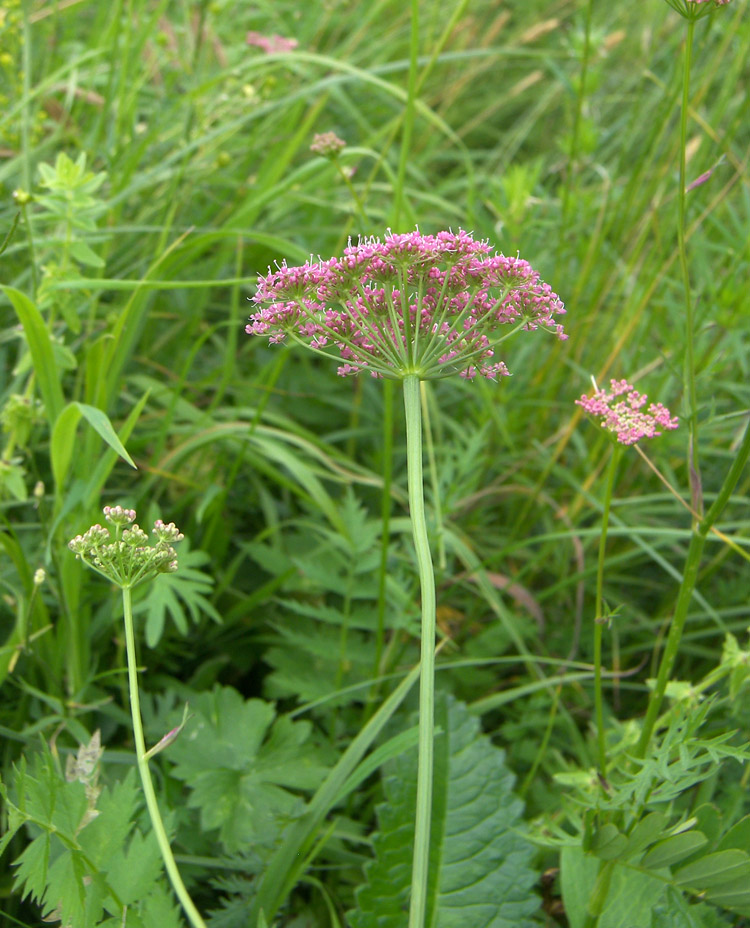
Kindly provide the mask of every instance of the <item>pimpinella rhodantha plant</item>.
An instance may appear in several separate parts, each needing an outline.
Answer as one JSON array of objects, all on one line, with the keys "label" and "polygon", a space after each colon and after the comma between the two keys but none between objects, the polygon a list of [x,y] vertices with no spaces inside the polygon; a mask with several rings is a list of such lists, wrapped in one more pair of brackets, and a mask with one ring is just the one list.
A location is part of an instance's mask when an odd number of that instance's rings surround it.
[{"label": "pimpinella rhodantha plant", "polygon": [[497,358],[496,348],[515,331],[545,329],[560,338],[566,338],[558,317],[565,313],[561,300],[525,260],[495,253],[490,245],[463,231],[426,235],[417,231],[363,240],[346,248],[342,256],[294,267],[284,265],[260,278],[248,334],[267,336],[272,343],[290,340],[338,362],[341,376],[367,371],[373,376],[401,381],[405,407],[409,509],[420,579],[422,605],[418,754],[415,827],[409,917],[409,928],[423,928],[427,921],[433,779],[434,693],[436,617],[435,583],[424,509],[420,382],[458,374],[470,380],[479,375],[495,380],[510,373],[503,360]]},{"label": "pimpinella rhodantha plant", "polygon": [[176,737],[178,729],[169,733],[151,750],[146,749],[140,707],[132,600],[133,588],[161,574],[175,572],[178,566],[174,545],[184,537],[174,524],[156,520],[152,532],[156,543],[150,544],[148,535],[135,522],[136,510],[107,506],[104,510],[105,519],[112,527],[113,535],[109,528],[96,524],[69,542],[69,547],[78,558],[121,589],[124,615],[130,703],[137,763],[149,815],[163,861],[176,894],[194,928],[205,928],[205,924],[190,896],[179,873],[159,809],[149,767],[149,759]]},{"label": "pimpinella rhodantha plant", "polygon": [[670,430],[677,428],[679,422],[662,403],[648,403],[648,396],[636,391],[628,381],[612,379],[609,391],[597,388],[591,396],[583,395],[576,402],[609,434],[613,444],[607,476],[597,566],[594,630],[595,708],[597,732],[597,755],[600,775],[606,783],[606,758],[602,687],[602,632],[609,618],[605,614],[603,595],[604,561],[610,509],[616,475],[622,446],[631,446],[646,438],[653,438],[662,434],[661,429]]}]

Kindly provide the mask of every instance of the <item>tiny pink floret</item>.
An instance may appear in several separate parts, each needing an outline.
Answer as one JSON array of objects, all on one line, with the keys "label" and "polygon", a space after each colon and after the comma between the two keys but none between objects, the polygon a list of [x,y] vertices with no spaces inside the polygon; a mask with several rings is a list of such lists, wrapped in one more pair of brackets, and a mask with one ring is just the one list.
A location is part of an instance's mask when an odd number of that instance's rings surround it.
[{"label": "tiny pink floret", "polygon": [[638,393],[626,380],[610,380],[610,392],[599,389],[591,396],[584,395],[575,402],[591,415],[599,420],[602,427],[615,435],[618,442],[625,445],[633,445],[643,438],[652,438],[663,434],[659,429],[672,430],[678,428],[678,418],[672,416],[669,410],[660,403],[652,403],[644,410],[648,400],[647,395]]},{"label": "tiny pink floret", "polygon": [[338,371],[341,376],[367,370],[374,376],[399,379],[411,373],[426,379],[457,373],[470,380],[479,375],[492,379],[509,374],[504,362],[494,359],[494,347],[508,334],[507,325],[530,330],[545,328],[561,339],[567,338],[559,319],[565,312],[563,303],[526,260],[495,253],[487,242],[477,241],[463,230],[424,235],[417,230],[404,234],[388,233],[383,240],[369,237],[345,248],[342,256],[292,267],[285,264],[259,278],[254,301],[258,307],[245,331],[250,334],[267,336],[272,344],[288,337],[322,353],[337,349],[343,363]]}]

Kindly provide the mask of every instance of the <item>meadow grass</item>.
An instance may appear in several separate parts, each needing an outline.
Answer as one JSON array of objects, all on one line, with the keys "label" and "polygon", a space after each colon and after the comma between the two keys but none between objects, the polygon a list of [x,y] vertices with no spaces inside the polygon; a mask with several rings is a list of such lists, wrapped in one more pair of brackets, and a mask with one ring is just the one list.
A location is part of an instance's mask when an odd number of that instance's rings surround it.
[{"label": "meadow grass", "polygon": [[[12,782],[11,766],[46,740],[63,759],[101,730],[106,771],[133,764],[119,607],[106,584],[84,573],[65,549],[67,540],[97,520],[103,503],[133,506],[143,522],[174,519],[187,537],[176,582],[134,596],[147,735],[156,742],[190,701],[219,684],[310,721],[319,764],[334,772],[307,825],[296,819],[294,847],[315,866],[259,888],[282,925],[343,925],[369,856],[381,781],[350,746],[369,719],[383,739],[397,736],[381,706],[418,657],[419,595],[407,519],[404,416],[391,390],[369,377],[339,378],[329,362],[243,334],[257,277],[276,262],[339,254],[350,236],[462,228],[530,261],[566,303],[568,342],[521,334],[504,355],[514,375],[498,384],[453,378],[424,385],[427,517],[437,572],[439,635],[447,639],[438,662],[438,687],[467,702],[517,778],[527,820],[561,823],[561,775],[597,767],[593,659],[597,561],[610,444],[573,402],[596,382],[625,377],[680,416],[682,426],[642,448],[683,500],[697,502],[689,471],[685,304],[678,242],[683,23],[665,2],[619,4],[580,0],[398,4],[173,2],[37,3],[0,3],[0,210],[1,284],[0,403],[4,409],[0,509],[0,667],[3,782]],[[686,181],[716,170],[686,195],[685,241],[692,287],[695,412],[703,501],[710,508],[739,449],[750,401],[747,343],[750,336],[750,188],[748,184],[750,37],[746,2],[737,0],[695,27],[686,138]],[[647,679],[657,675],[691,540],[691,517],[638,454],[621,454],[604,559],[604,718],[612,757],[647,710]],[[672,677],[697,687],[720,666],[729,633],[746,647],[750,477],[743,471],[717,526],[735,545],[709,532]],[[167,752],[158,785],[173,810],[178,862],[202,912],[219,911],[221,899],[254,899],[245,886],[258,872],[283,873],[289,851],[218,844],[200,804],[186,805]],[[713,803],[729,826],[747,814],[746,775],[738,765],[720,768],[683,797],[680,815]],[[39,909],[13,888],[13,866],[33,831],[16,833],[2,859],[0,907],[12,924],[36,925]],[[750,721],[738,690],[720,697],[713,731],[738,730],[744,742]],[[296,49],[268,54],[244,42],[247,30],[296,39]],[[336,162],[309,152],[314,134],[332,130],[347,142]],[[557,889],[536,923],[555,924]],[[558,866],[558,852],[539,849],[538,868]],[[214,925],[247,924],[227,906]],[[312,776],[291,788],[305,797],[320,784]],[[737,923],[717,910],[705,926]],[[341,798],[360,769],[360,792]],[[48,186],[39,164],[55,165],[63,152]],[[138,469],[117,454],[120,441]]]}]

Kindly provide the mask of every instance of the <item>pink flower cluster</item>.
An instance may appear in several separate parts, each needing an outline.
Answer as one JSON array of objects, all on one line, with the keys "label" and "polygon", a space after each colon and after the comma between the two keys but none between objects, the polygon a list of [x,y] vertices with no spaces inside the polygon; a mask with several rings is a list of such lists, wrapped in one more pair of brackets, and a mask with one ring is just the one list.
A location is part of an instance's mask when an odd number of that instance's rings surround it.
[{"label": "pink flower cluster", "polygon": [[[368,238],[346,248],[342,257],[294,267],[283,266],[260,277],[254,301],[260,307],[246,328],[248,334],[267,335],[272,343],[282,342],[286,337],[345,363],[337,370],[342,376],[368,369],[372,375],[398,379],[414,374],[425,380],[459,373],[470,380],[479,374],[492,379],[509,373],[504,363],[493,358],[496,345],[516,329],[546,328],[562,339],[567,338],[557,318],[565,313],[561,300],[524,259],[493,253],[491,246],[462,230],[426,235],[416,231],[405,234],[388,233],[383,240]],[[339,355],[329,354],[328,345],[338,349]]]},{"label": "pink flower cluster", "polygon": [[295,39],[286,38],[276,34],[269,36],[264,35],[256,31],[249,31],[246,35],[246,43],[251,46],[258,47],[267,54],[279,53],[290,51],[298,47],[299,42]]},{"label": "pink flower cluster", "polygon": [[677,417],[672,417],[669,410],[660,403],[651,403],[644,412],[643,408],[647,402],[647,395],[638,393],[626,380],[610,380],[610,392],[598,389],[591,397],[584,395],[575,402],[591,415],[600,419],[602,427],[615,434],[618,442],[625,445],[633,445],[642,438],[651,438],[663,434],[658,429],[672,430],[678,427]]},{"label": "pink flower cluster", "polygon": [[718,8],[729,4],[730,0],[666,0],[667,3],[688,21],[695,22],[706,17]]}]

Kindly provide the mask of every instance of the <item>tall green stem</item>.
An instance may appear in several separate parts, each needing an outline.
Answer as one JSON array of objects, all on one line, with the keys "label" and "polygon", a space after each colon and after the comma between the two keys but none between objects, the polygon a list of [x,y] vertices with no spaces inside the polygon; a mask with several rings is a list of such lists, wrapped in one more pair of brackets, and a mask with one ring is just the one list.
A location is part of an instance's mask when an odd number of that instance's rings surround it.
[{"label": "tall green stem", "polygon": [[205,923],[196,908],[182,880],[173,855],[160,813],[146,755],[146,749],[141,717],[137,675],[137,667],[131,593],[130,587],[122,590],[131,712],[137,762],[149,815],[165,867],[176,894],[191,924],[196,928],[206,928]]},{"label": "tall green stem", "polygon": [[593,0],[587,0],[584,22],[584,46],[581,64],[580,81],[576,96],[575,108],[568,161],[568,168],[562,195],[560,226],[558,238],[558,256],[568,239],[567,230],[570,202],[575,186],[575,176],[580,144],[580,128],[582,119],[587,77],[591,53],[591,27]]},{"label": "tall green stem", "polygon": [[408,488],[410,515],[421,587],[422,611],[419,716],[417,792],[415,833],[409,921],[409,928],[424,928],[426,921],[432,801],[434,719],[434,685],[435,663],[436,611],[435,582],[424,509],[420,391],[420,381],[418,375],[408,375],[403,382],[406,424]]},{"label": "tall green stem", "polygon": [[693,304],[691,290],[686,243],[686,157],[690,75],[693,39],[695,22],[690,19],[687,24],[687,32],[684,57],[682,97],[680,125],[680,153],[678,237],[679,258],[684,292],[686,329],[685,333],[686,345],[683,374],[685,395],[687,396],[689,409],[689,433],[688,466],[690,478],[692,508],[702,516],[703,511],[698,451],[697,416],[697,402],[695,377]]},{"label": "tall green stem", "polygon": [[610,508],[618,462],[620,457],[620,447],[613,447],[610,459],[603,508],[602,527],[599,544],[597,567],[594,631],[595,712],[597,732],[597,748],[599,769],[602,778],[606,778],[606,749],[603,707],[602,682],[602,646],[603,628],[607,621],[603,614],[603,583],[606,546]]},{"label": "tall green stem", "polygon": [[637,757],[645,756],[658,716],[679,647],[693,592],[696,584],[700,562],[707,535],[719,517],[730,498],[750,454],[750,422],[746,427],[742,441],[717,497],[705,516],[693,530],[673,617],[654,688],[650,696],[642,732],[635,753]]}]

